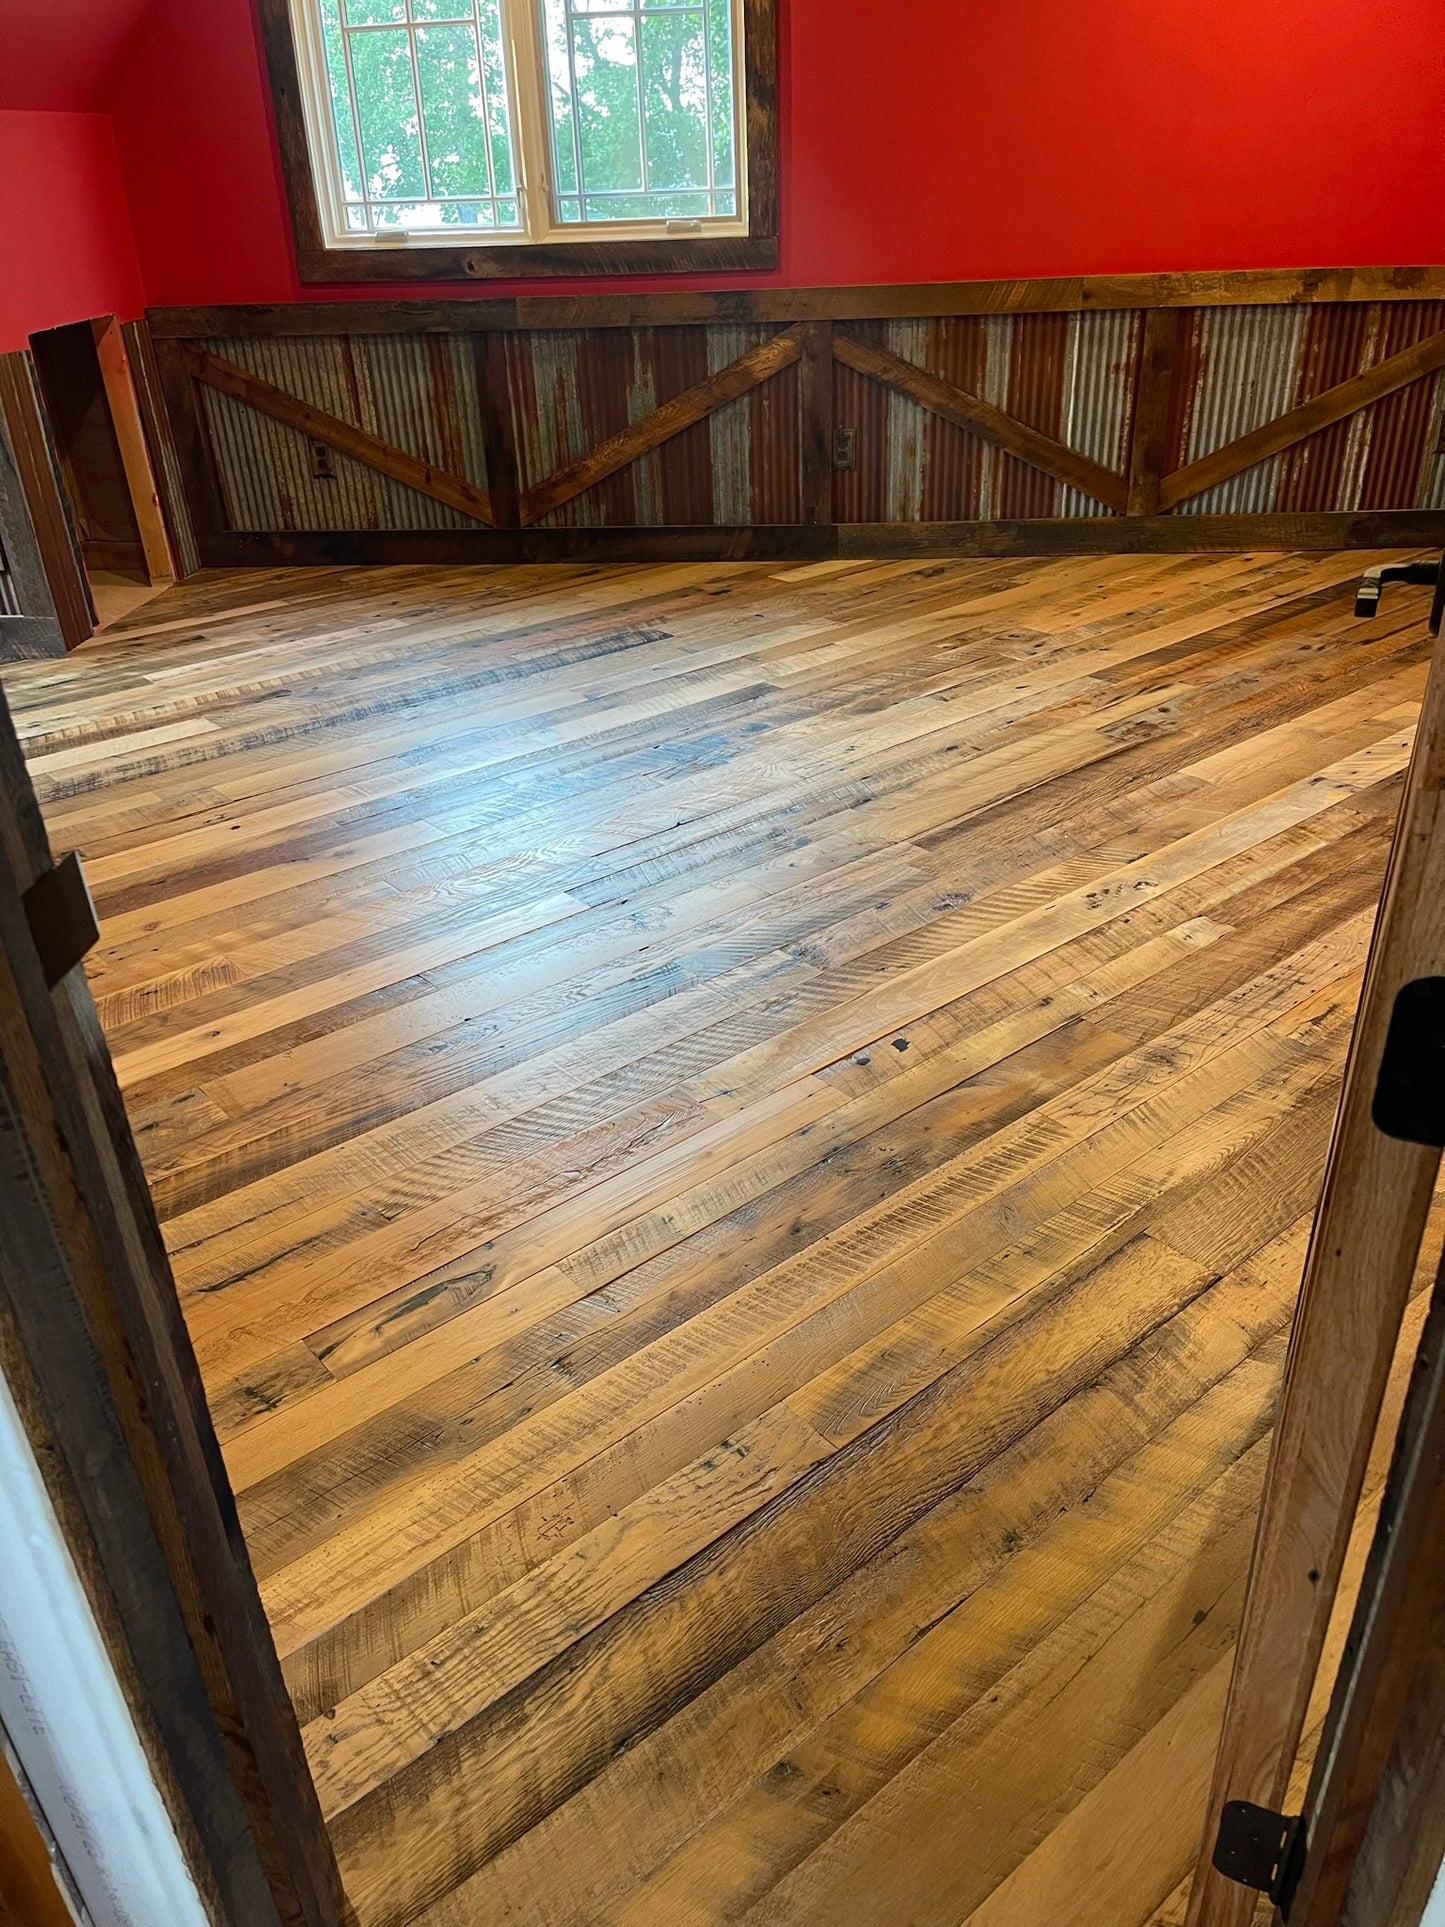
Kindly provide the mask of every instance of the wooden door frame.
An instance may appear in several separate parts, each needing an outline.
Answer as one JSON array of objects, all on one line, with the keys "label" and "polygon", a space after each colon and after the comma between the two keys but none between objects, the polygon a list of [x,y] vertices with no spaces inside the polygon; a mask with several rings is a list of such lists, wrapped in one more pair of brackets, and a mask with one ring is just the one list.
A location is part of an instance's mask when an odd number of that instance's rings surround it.
[{"label": "wooden door frame", "polygon": [[1291,1927],[1417,1927],[1445,1854],[1445,1459],[1445,1266],[1442,1262],[1411,1379],[1375,1534],[1301,1820],[1301,1867],[1288,1910]]},{"label": "wooden door frame", "polygon": [[28,350],[0,353],[0,524],[22,615],[0,619],[0,657],[57,656],[76,646],[95,630],[95,613],[76,538],[58,476],[45,412]]},{"label": "wooden door frame", "polygon": [[1259,1895],[1216,1870],[1212,1859],[1226,1803],[1243,1802],[1278,1814],[1282,1808],[1317,1673],[1410,1287],[1416,1272],[1441,1156],[1439,1147],[1388,1134],[1375,1119],[1376,1093],[1396,999],[1408,983],[1445,974],[1445,643],[1437,643],[1405,787],[1290,1343],[1201,1852],[1189,1900],[1188,1927],[1249,1927]]},{"label": "wooden door frame", "polygon": [[0,1360],[151,1767],[202,1897],[219,1927],[342,1927],[348,1918],[340,1877],[244,1542],[162,1238],[84,972],[77,967],[89,905],[53,858],[8,709],[0,693]]}]

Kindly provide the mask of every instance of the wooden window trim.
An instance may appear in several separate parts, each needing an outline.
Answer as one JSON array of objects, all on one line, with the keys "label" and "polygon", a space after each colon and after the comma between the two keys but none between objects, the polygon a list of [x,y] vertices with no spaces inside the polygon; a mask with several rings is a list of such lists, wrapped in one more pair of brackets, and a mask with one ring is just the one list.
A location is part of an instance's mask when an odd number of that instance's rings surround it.
[{"label": "wooden window trim", "polygon": [[288,0],[258,0],[261,31],[270,75],[276,129],[290,209],[299,277],[309,283],[523,280],[533,277],[768,271],[778,267],[777,0],[742,0],[749,233],[745,236],[554,243],[512,243],[490,246],[326,247],[313,174]]}]

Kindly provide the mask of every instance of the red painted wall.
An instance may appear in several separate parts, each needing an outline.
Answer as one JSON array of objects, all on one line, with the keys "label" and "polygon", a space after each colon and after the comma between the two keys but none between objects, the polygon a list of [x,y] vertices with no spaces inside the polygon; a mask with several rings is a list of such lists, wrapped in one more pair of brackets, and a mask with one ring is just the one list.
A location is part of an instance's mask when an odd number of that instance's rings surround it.
[{"label": "red painted wall", "polygon": [[[784,217],[780,274],[730,279],[809,285],[1218,267],[1401,264],[1445,261],[1445,63],[1419,56],[1438,37],[1439,0],[1093,0],[781,0]],[[0,283],[0,343],[56,320],[142,305],[123,210],[128,201],[146,297],[152,304],[447,293],[485,299],[480,287],[305,288],[296,278],[252,0],[0,0],[0,107],[107,105],[113,115],[123,190],[101,116],[71,112],[0,114],[0,177],[8,186],[10,274]],[[582,290],[599,282],[497,284],[494,292]],[[719,277],[673,277],[613,286],[716,286]]]},{"label": "red painted wall", "polygon": [[30,332],[106,313],[132,319],[144,309],[145,299],[110,117],[102,113],[0,110],[0,182],[4,182],[6,215],[0,288],[0,352],[25,347]]},{"label": "red painted wall", "polygon": [[[782,0],[784,215],[781,274],[768,278],[799,285],[1251,266],[1406,264],[1445,261],[1445,62],[1421,56],[1439,37],[1437,0],[967,0]],[[149,299],[156,303],[323,298],[296,279],[250,0],[155,0],[115,71],[110,92]],[[672,277],[631,286],[710,285]],[[562,292],[558,281],[511,285]],[[484,297],[474,283],[450,292]]]}]

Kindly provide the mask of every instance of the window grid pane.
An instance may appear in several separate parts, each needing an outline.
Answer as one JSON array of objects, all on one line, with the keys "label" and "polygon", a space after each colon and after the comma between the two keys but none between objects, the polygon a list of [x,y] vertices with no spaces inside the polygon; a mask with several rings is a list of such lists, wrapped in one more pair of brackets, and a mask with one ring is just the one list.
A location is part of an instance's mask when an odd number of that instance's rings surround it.
[{"label": "window grid pane", "polygon": [[320,0],[331,113],[340,159],[347,232],[484,228],[521,231],[512,117],[507,91],[497,0],[344,0],[344,15],[338,13],[339,0]]},{"label": "window grid pane", "polygon": [[730,0],[541,0],[544,57],[559,222],[688,219],[736,216],[733,126],[733,36]]}]

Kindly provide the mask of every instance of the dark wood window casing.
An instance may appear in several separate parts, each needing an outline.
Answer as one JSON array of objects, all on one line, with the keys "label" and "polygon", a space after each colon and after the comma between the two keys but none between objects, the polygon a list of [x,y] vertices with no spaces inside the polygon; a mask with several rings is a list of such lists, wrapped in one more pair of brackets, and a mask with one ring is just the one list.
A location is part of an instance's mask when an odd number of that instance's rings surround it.
[{"label": "dark wood window casing", "polygon": [[549,242],[456,246],[419,244],[403,249],[391,245],[327,247],[311,163],[293,29],[287,0],[257,0],[270,74],[278,138],[292,219],[299,276],[303,282],[522,280],[532,277],[767,271],[778,265],[777,0],[743,0],[745,114],[749,230],[746,235]]}]

